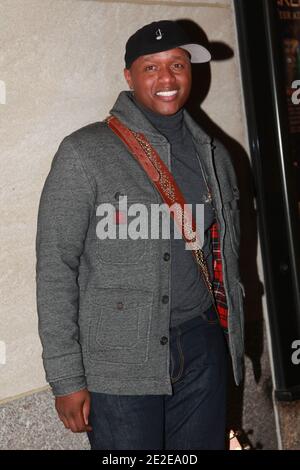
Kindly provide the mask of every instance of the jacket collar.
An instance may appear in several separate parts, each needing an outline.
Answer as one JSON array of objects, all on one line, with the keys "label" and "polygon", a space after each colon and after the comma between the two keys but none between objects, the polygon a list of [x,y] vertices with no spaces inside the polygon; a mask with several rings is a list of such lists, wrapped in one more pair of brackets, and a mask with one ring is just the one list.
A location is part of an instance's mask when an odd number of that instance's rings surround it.
[{"label": "jacket collar", "polygon": [[207,134],[194,120],[185,108],[184,111],[184,121],[187,127],[191,133],[193,138],[200,144],[211,144],[212,142],[212,137]]},{"label": "jacket collar", "polygon": [[[116,117],[129,128],[136,132],[143,133],[151,143],[167,143],[167,139],[157,131],[131,98],[131,91],[122,91],[119,95],[113,107],[109,112]],[[196,141],[201,144],[211,144],[211,139],[195,122],[185,108],[184,111],[184,121],[187,127]]]}]

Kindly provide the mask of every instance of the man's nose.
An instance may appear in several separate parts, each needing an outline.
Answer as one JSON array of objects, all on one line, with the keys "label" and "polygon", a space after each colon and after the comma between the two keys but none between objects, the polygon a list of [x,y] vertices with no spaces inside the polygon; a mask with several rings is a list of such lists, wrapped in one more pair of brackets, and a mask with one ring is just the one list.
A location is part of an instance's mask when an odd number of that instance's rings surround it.
[{"label": "man's nose", "polygon": [[159,80],[164,83],[171,83],[175,81],[176,81],[175,75],[172,70],[166,67],[161,69],[159,75]]}]

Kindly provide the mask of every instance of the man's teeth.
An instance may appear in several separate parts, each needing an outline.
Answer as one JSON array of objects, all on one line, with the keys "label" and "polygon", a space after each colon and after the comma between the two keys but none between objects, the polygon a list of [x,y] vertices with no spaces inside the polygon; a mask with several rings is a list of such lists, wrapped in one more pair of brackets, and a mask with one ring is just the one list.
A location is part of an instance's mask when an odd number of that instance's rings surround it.
[{"label": "man's teeth", "polygon": [[173,96],[177,94],[179,92],[176,90],[172,90],[170,91],[162,91],[155,93],[159,96],[164,96],[168,97],[169,96]]}]

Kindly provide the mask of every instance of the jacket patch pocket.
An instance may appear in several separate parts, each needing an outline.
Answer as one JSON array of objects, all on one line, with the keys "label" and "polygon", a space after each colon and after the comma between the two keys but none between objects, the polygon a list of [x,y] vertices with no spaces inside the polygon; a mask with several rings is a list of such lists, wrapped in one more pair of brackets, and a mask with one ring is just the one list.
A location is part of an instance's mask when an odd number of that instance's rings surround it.
[{"label": "jacket patch pocket", "polygon": [[90,312],[88,353],[91,360],[108,362],[113,363],[122,363],[141,364],[147,360],[149,344],[149,334],[151,322],[153,296],[153,292],[133,289],[115,289],[97,289],[97,297],[100,303],[95,302],[92,311]]}]

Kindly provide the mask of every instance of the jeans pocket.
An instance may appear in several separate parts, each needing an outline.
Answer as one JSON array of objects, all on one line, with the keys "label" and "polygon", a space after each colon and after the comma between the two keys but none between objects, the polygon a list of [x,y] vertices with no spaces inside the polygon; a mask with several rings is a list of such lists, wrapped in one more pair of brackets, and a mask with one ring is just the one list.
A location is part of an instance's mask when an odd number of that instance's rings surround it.
[{"label": "jeans pocket", "polygon": [[171,380],[173,378],[174,366],[174,362],[171,347],[170,350],[170,366],[169,368],[170,376]]},{"label": "jeans pocket", "polygon": [[[174,355],[172,354],[172,350],[170,353],[172,357],[172,367],[171,382],[174,383],[178,381],[181,377],[184,369],[184,356],[181,341],[181,335],[179,329],[176,338],[176,347],[174,344]],[[175,375],[173,378],[173,373],[175,373]],[[176,360],[177,357],[177,362]]]}]

